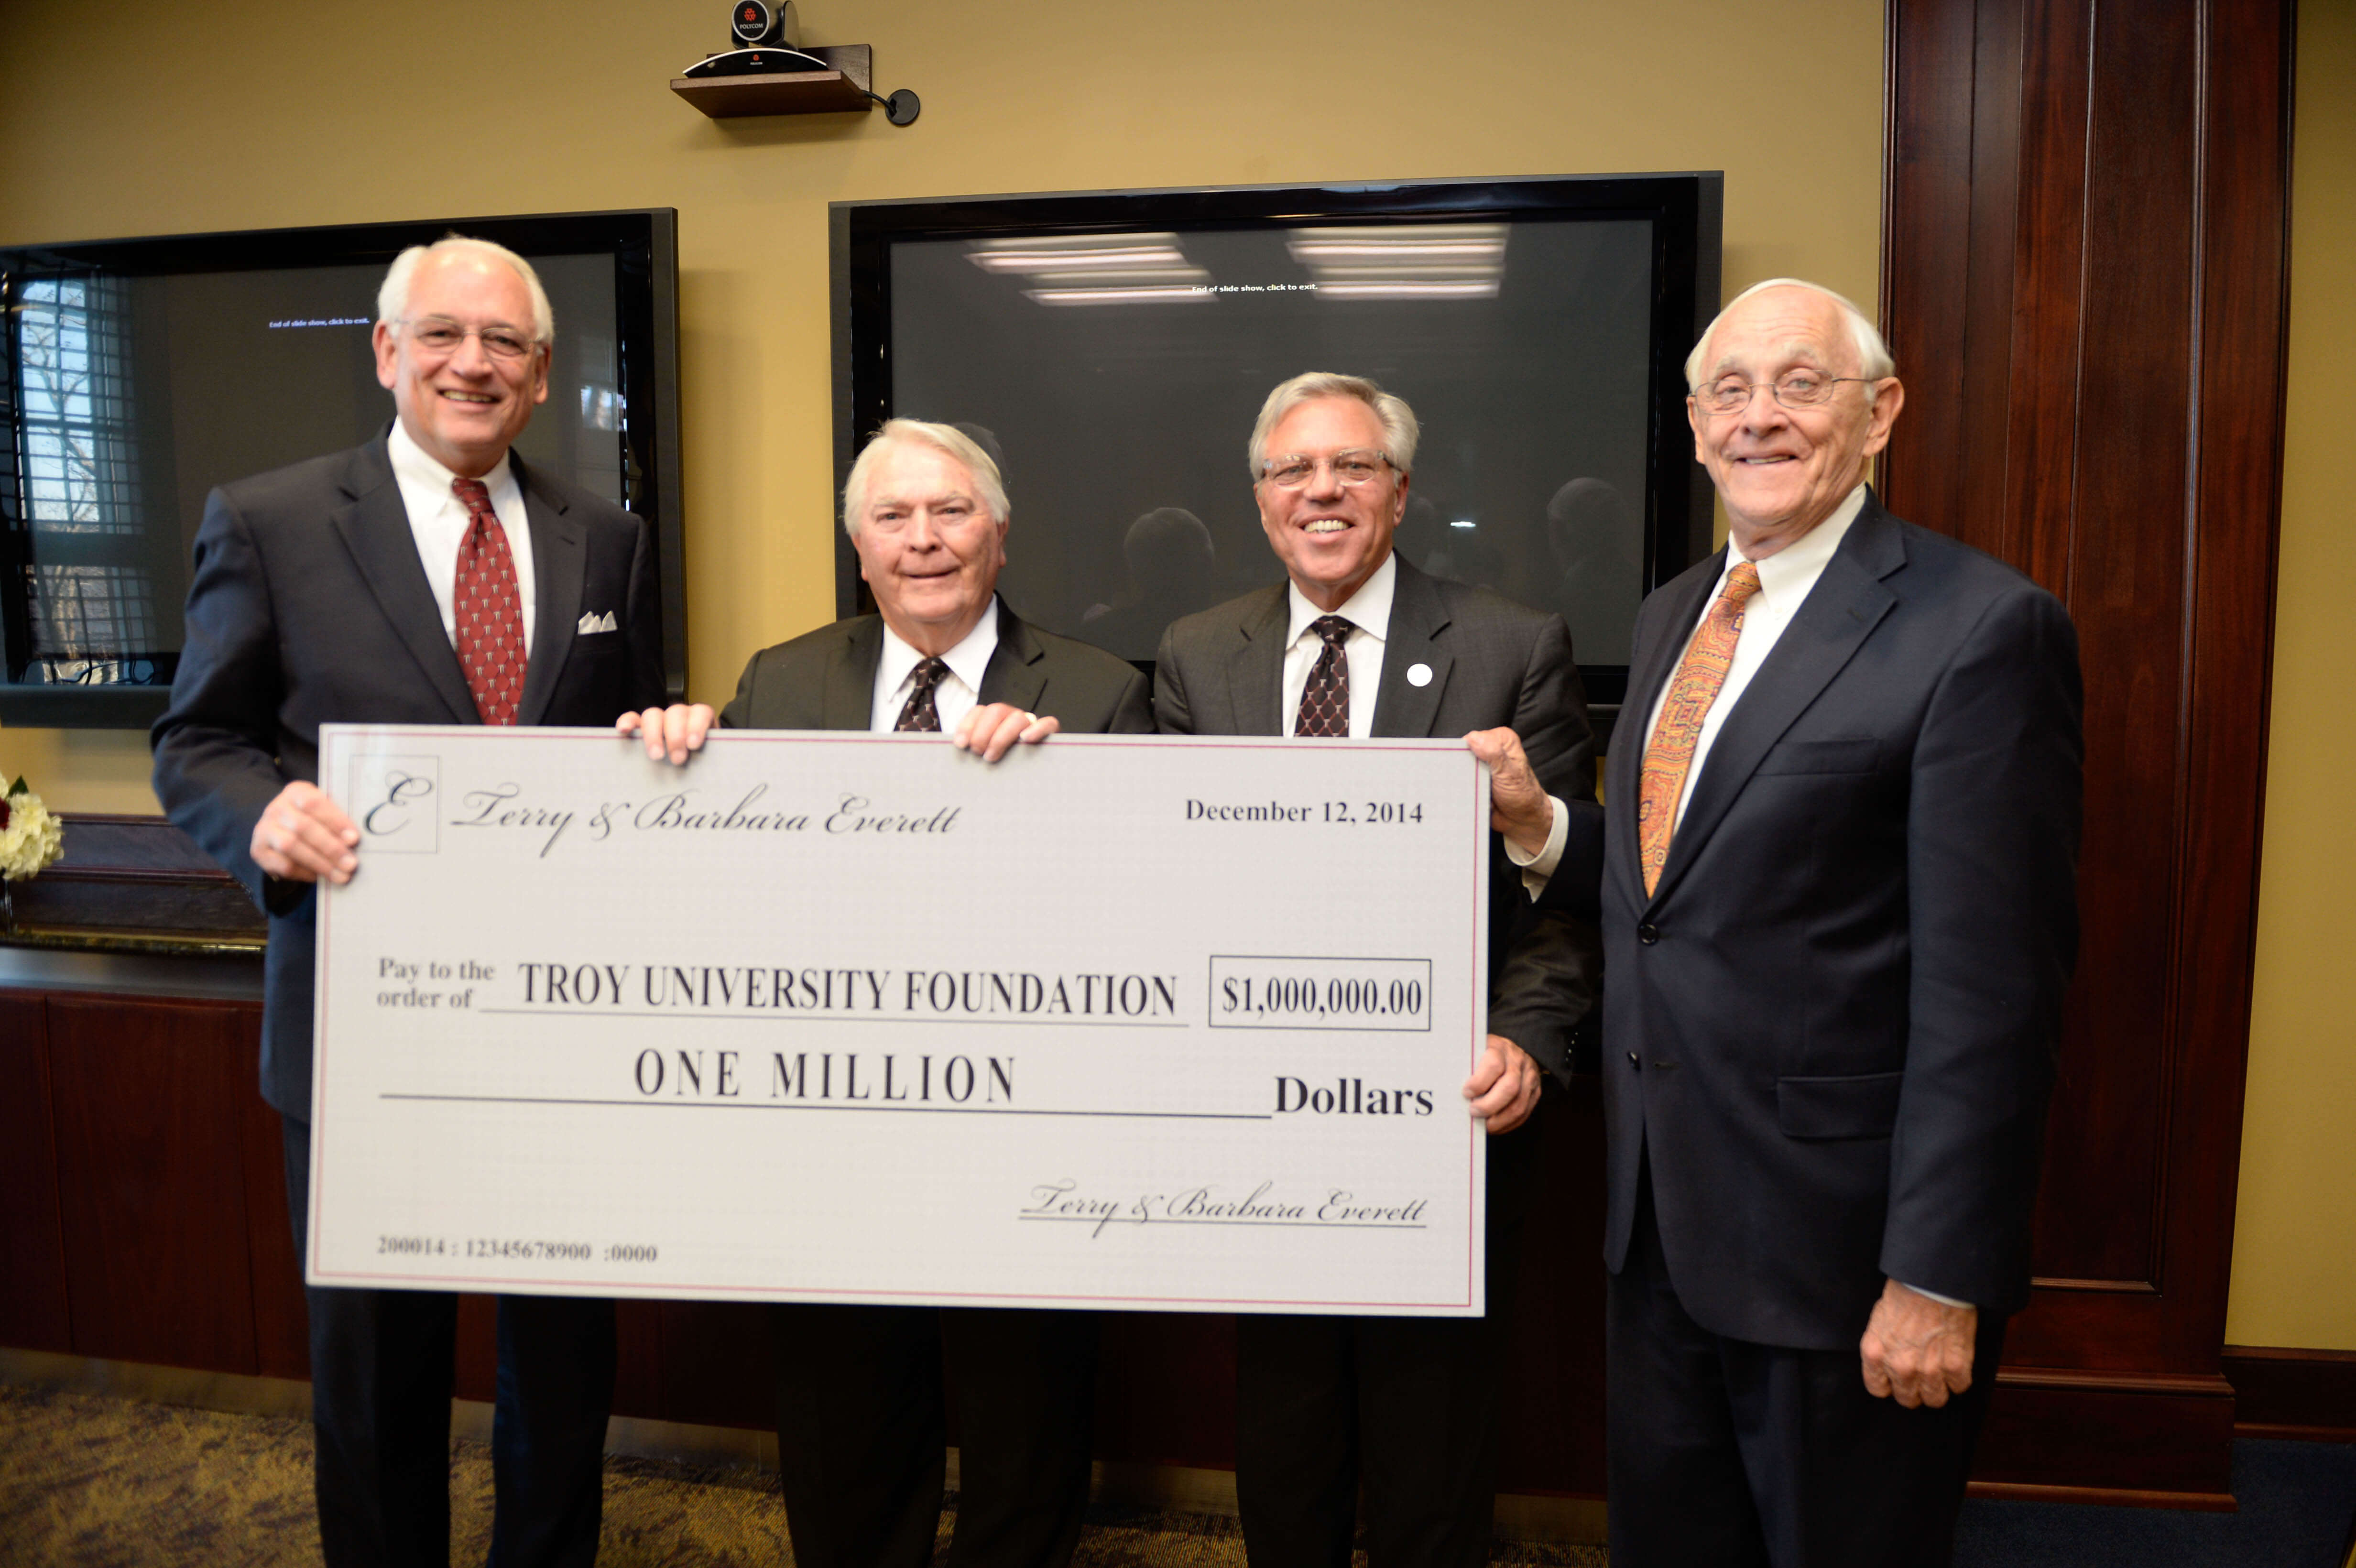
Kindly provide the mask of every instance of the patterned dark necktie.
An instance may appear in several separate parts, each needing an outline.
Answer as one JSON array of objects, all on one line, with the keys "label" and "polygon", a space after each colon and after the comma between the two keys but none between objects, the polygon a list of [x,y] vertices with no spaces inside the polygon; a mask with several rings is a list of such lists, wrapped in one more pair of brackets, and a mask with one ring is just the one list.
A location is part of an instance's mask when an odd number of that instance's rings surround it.
[{"label": "patterned dark necktie", "polygon": [[949,671],[944,659],[934,656],[923,659],[914,671],[914,685],[894,727],[895,732],[939,732],[942,728],[935,698],[935,690]]},{"label": "patterned dark necktie", "polygon": [[1656,889],[1675,830],[1676,812],[1703,724],[1726,678],[1741,631],[1748,600],[1761,590],[1757,567],[1745,560],[1730,571],[1721,592],[1693,637],[1669,685],[1651,740],[1643,757],[1638,807],[1641,869],[1647,895]]},{"label": "patterned dark necktie", "polygon": [[455,478],[452,490],[469,513],[471,523],[459,549],[454,586],[455,646],[482,721],[491,726],[516,723],[527,664],[519,592],[508,538],[491,506],[486,486],[477,479]]},{"label": "patterned dark necktie", "polygon": [[1301,737],[1347,738],[1350,714],[1349,667],[1344,645],[1355,624],[1342,616],[1330,614],[1320,617],[1311,624],[1324,644],[1305,684],[1298,711],[1294,734]]}]

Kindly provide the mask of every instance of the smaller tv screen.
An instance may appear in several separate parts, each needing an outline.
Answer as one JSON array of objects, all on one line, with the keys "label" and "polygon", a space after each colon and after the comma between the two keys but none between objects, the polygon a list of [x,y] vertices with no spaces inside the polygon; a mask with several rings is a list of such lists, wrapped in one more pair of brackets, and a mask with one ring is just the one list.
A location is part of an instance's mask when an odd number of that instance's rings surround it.
[{"label": "smaller tv screen", "polygon": [[5,382],[0,395],[10,437],[0,467],[5,576],[0,586],[6,656],[0,710],[14,722],[139,724],[160,709],[177,667],[193,536],[214,485],[368,441],[393,418],[391,397],[377,381],[370,336],[384,268],[403,246],[455,231],[499,240],[530,259],[547,290],[557,325],[549,398],[515,444],[522,458],[647,517],[667,538],[665,582],[674,691],[684,688],[677,532],[671,215],[641,212],[323,229],[0,251],[0,284],[7,307]]},{"label": "smaller tv screen", "polygon": [[1283,578],[1259,523],[1245,446],[1261,401],[1277,383],[1307,369],[1364,374],[1408,400],[1422,428],[1397,551],[1429,574],[1491,588],[1564,617],[1593,698],[1609,703],[1623,688],[1634,613],[1646,590],[1691,559],[1697,506],[1678,364],[1717,300],[1717,176],[1656,176],[1302,190],[1209,190],[846,205],[837,208],[839,283],[851,325],[850,451],[888,414],[958,423],[1001,461],[1013,516],[1001,591],[1026,619],[1145,665],[1170,620]]}]

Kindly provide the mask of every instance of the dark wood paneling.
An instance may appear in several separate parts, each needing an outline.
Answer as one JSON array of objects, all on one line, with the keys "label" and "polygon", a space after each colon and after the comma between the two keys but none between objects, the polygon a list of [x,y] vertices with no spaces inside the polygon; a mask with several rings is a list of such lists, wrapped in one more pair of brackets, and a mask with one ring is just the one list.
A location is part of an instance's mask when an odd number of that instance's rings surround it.
[{"label": "dark wood paneling", "polygon": [[[261,1099],[257,1082],[247,1087],[241,1132],[250,1259],[249,1290],[252,1304],[257,1365],[262,1375],[299,1380],[308,1379],[307,1311],[288,1206],[281,1117]],[[257,1005],[250,1009],[250,1061],[258,1061],[262,1009]]]},{"label": "dark wood paneling", "polygon": [[2223,1493],[2233,1401],[2218,1373],[2228,1277],[2253,943],[2280,432],[2286,285],[2288,6],[2276,0],[1893,0],[1889,11],[1890,130],[1884,261],[1885,325],[1911,395],[1887,458],[1884,490],[1894,510],[2008,559],[2063,598],[2079,627],[2087,688],[2086,831],[2080,885],[2084,939],[2069,1006],[2037,1225],[2035,1301],[2015,1322],[1979,1475],[1994,1481],[2213,1497]]},{"label": "dark wood paneling", "polygon": [[2042,1371],[2008,1368],[2001,1373],[1974,1467],[1974,1480],[2116,1491],[2172,1492],[2222,1503],[2230,1498],[2233,1391],[2222,1377],[2164,1377]]},{"label": "dark wood paneling", "polygon": [[1202,1468],[1232,1468],[1235,1461],[1236,1379],[1235,1318],[1229,1314],[1112,1313],[1104,1317],[1094,1436],[1097,1455],[1106,1461],[1175,1465]]},{"label": "dark wood paneling", "polygon": [[56,1167],[44,1001],[39,995],[0,992],[0,1344],[59,1352],[70,1349],[63,1238]]},{"label": "dark wood paneling", "polygon": [[497,1296],[478,1294],[461,1294],[458,1298],[454,1393],[456,1398],[489,1403],[495,1401],[497,1382]]},{"label": "dark wood paneling", "polygon": [[[665,1419],[771,1430],[776,1424],[774,1353],[767,1306],[753,1303],[684,1301],[656,1303],[660,1374],[659,1414]],[[812,1346],[809,1353],[827,1354],[823,1346]]]},{"label": "dark wood paneling", "polygon": [[257,1372],[241,1135],[245,1100],[254,1093],[251,1005],[118,999],[51,994],[47,1002],[72,1349],[82,1355],[250,1373]]},{"label": "dark wood paneling", "polygon": [[2239,1436],[2303,1439],[2340,1443],[2356,1442],[2356,1351],[2227,1346],[2222,1352],[2223,1372],[2237,1395],[2235,1430]]}]

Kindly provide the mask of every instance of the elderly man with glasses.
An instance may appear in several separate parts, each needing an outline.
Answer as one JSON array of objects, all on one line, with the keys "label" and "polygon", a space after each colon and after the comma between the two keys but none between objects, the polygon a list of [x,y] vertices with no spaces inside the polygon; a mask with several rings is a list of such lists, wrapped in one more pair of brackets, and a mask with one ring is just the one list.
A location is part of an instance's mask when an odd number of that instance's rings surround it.
[{"label": "elderly man with glasses", "polygon": [[1602,923],[1611,977],[1602,1064],[1609,1147],[1608,1264],[1610,1527],[1614,1566],[1944,1564],[2007,1317],[2028,1299],[2029,1224],[2064,989],[2074,956],[2082,749],[2076,638],[2060,603],[2007,565],[1888,515],[1864,481],[1905,400],[1886,347],[1853,304],[1815,285],[1775,279],[1738,295],[1705,334],[1687,364],[1690,424],[1731,527],[1729,547],[1651,594],[1638,615],[1625,712],[1610,763]]},{"label": "elderly man with glasses", "polygon": [[[359,447],[222,486],[210,494],[195,543],[186,641],[168,710],[154,727],[155,787],[172,819],[241,881],[270,917],[261,1074],[262,1096],[281,1115],[289,1208],[299,1261],[307,1238],[316,882],[347,882],[357,869],[357,828],[317,781],[318,726],[329,722],[602,725],[659,699],[662,686],[655,555],[647,528],[626,511],[518,460],[509,449],[547,394],[553,315],[530,265],[502,246],[455,237],[402,252],[383,281],[372,340],[376,368],[398,411],[389,430]],[[448,1472],[456,1297],[444,1293],[318,1287],[307,1292],[317,1499],[324,1557],[329,1564],[447,1564]],[[614,1380],[614,1309],[607,1300],[505,1296],[499,1300],[492,1560],[506,1568],[593,1563],[598,1545],[604,1439]]]},{"label": "elderly man with glasses", "polygon": [[[1487,1557],[1494,1495],[1504,1315],[1512,1293],[1515,1237],[1532,1179],[1530,1135],[1507,1137],[1537,1107],[1545,1072],[1565,1072],[1571,1033],[1595,997],[1600,948],[1592,925],[1564,909],[1532,904],[1547,873],[1591,887],[1601,819],[1593,805],[1593,737],[1561,618],[1418,571],[1391,548],[1409,487],[1419,425],[1404,400],[1357,377],[1312,372],[1282,383],[1267,398],[1248,448],[1261,522],[1290,581],[1173,623],[1159,647],[1154,705],[1161,731],[1171,734],[1463,737],[1498,773],[1490,915],[1488,1041],[1462,1094],[1490,1133],[1486,1318],[1246,1316],[1238,1320],[1237,1491],[1253,1568],[1347,1568],[1362,1482],[1369,1568],[1477,1564]],[[1299,906],[1304,931],[1314,931],[1318,888],[1260,889]]]}]

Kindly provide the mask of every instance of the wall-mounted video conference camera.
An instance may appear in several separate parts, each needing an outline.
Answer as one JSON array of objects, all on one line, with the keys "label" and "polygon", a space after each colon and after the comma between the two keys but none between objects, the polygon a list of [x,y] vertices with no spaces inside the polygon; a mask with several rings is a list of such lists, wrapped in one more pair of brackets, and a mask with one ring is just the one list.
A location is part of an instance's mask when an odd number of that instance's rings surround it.
[{"label": "wall-mounted video conference camera", "polygon": [[[834,65],[800,48],[798,20],[791,0],[735,0],[731,8],[731,32],[735,47],[689,67],[681,73],[686,78],[701,79],[761,74],[834,71]],[[884,106],[890,123],[898,127],[914,123],[922,109],[916,93],[902,88],[886,97],[866,91],[866,97]]]}]

